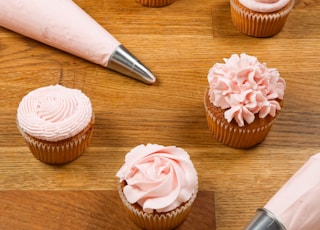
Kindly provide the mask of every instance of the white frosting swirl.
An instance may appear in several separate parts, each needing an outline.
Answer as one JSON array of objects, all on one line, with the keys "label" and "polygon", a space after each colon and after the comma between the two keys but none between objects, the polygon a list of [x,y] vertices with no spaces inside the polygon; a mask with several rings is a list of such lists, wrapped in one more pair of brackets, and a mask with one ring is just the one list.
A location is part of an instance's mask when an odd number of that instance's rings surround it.
[{"label": "white frosting swirl", "polygon": [[137,203],[142,207],[144,211],[150,213],[154,210],[158,212],[166,212],[171,211],[190,199],[198,184],[198,180],[197,173],[187,152],[180,148],[173,146],[165,147],[161,145],[151,144],[145,145],[140,145],[131,150],[125,157],[125,163],[116,174],[120,178],[120,182],[125,181],[127,185],[125,186],[123,191],[129,203],[133,204]]},{"label": "white frosting swirl", "polygon": [[92,115],[92,108],[90,100],[86,95],[79,90],[67,88],[60,85],[56,85],[54,86],[48,86],[37,89],[28,93],[22,100],[19,105],[17,112],[17,122],[22,131],[34,137],[48,141],[57,141],[66,139],[76,135],[84,129],[90,122]]},{"label": "white frosting swirl", "polygon": [[243,54],[240,55],[234,54],[228,59],[224,59],[225,63],[216,63],[209,71],[208,77],[209,87],[209,96],[211,103],[215,106],[226,110],[224,114],[225,119],[229,122],[234,119],[240,127],[244,126],[246,121],[249,124],[253,122],[255,118],[255,114],[259,114],[259,118],[264,118],[269,115],[273,117],[276,115],[277,110],[281,109],[280,105],[278,101],[283,99],[285,87],[286,87],[285,80],[281,78],[277,69],[271,68],[267,68],[265,64],[261,64],[256,57]]},{"label": "white frosting swirl", "polygon": [[286,6],[288,4],[290,0],[239,0],[240,3],[244,6],[251,10],[259,12],[268,13],[274,12],[279,10]]}]

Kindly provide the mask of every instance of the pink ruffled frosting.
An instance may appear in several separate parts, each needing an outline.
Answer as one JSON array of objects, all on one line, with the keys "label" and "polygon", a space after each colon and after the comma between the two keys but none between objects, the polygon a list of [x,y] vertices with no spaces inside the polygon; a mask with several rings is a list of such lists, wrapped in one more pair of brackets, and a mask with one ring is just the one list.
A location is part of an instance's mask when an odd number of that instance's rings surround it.
[{"label": "pink ruffled frosting", "polygon": [[54,86],[48,86],[37,89],[28,93],[22,100],[19,105],[17,112],[17,122],[22,131],[34,137],[44,140],[53,142],[66,139],[76,135],[84,129],[89,123],[92,117],[92,108],[90,100],[86,95],[79,90],[67,88],[60,85],[56,85]]},{"label": "pink ruffled frosting", "polygon": [[249,124],[253,122],[255,118],[255,114],[258,114],[259,118],[264,118],[269,115],[273,117],[276,115],[277,110],[281,109],[277,99],[283,100],[286,84],[284,79],[280,77],[279,72],[274,68],[267,68],[265,64],[261,64],[256,57],[243,54],[240,55],[234,54],[228,59],[224,59],[225,63],[216,63],[209,71],[208,77],[209,87],[209,96],[211,103],[215,106],[226,110],[224,114],[225,119],[230,122],[234,119],[240,127],[244,126],[245,122]]},{"label": "pink ruffled frosting", "polygon": [[121,182],[126,181],[127,185],[125,186],[123,191],[128,201],[132,204],[137,203],[142,207],[145,212],[152,213],[154,209],[158,212],[166,212],[171,211],[190,199],[198,184],[198,180],[197,173],[191,160],[187,152],[180,148],[173,146],[165,147],[161,145],[151,144],[146,145],[140,145],[134,148],[126,155],[124,164],[117,173],[117,177],[119,177]]},{"label": "pink ruffled frosting", "polygon": [[240,3],[244,6],[251,10],[259,12],[268,13],[277,11],[281,9],[286,6],[289,2],[291,0],[239,0]]}]

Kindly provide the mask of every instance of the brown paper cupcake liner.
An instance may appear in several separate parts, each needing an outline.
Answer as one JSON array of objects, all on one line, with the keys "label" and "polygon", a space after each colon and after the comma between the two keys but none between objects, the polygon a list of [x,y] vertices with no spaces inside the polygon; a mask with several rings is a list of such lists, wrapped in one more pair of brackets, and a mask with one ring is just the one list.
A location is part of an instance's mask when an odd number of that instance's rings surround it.
[{"label": "brown paper cupcake liner", "polygon": [[231,14],[233,25],[240,31],[245,34],[256,37],[269,37],[274,35],[280,32],[284,26],[290,11],[294,5],[294,0],[290,0],[290,2],[283,8],[275,12],[267,13],[256,12],[246,8],[237,0],[230,0],[231,10]]},{"label": "brown paper cupcake liner", "polygon": [[239,128],[231,127],[229,123],[218,120],[211,112],[207,110],[207,120],[209,128],[212,133],[217,140],[222,143],[231,147],[238,148],[249,148],[254,146],[262,142],[266,137],[269,132],[273,122],[265,126],[254,129],[248,130]]},{"label": "brown paper cupcake liner", "polygon": [[[209,129],[215,138],[221,143],[231,147],[243,149],[252,147],[260,143],[265,139],[269,132],[275,120],[279,113],[279,110],[274,118],[269,115],[267,119],[262,119],[256,118],[254,122],[249,125],[247,125],[240,127],[233,123],[228,123],[226,119],[222,116],[224,110],[214,107],[209,100],[208,88],[205,93],[204,104],[206,112],[206,116]],[[219,112],[219,117],[212,112],[213,108]]]},{"label": "brown paper cupcake liner", "polygon": [[26,133],[22,131],[18,125],[20,132],[24,138],[30,150],[35,158],[45,163],[50,164],[65,164],[74,160],[83,154],[85,150],[89,145],[92,136],[94,123],[94,114],[91,120],[85,129],[75,136],[62,141],[52,142],[39,139],[33,137]]},{"label": "brown paper cupcake liner", "polygon": [[188,201],[177,208],[171,211],[163,213],[148,213],[144,212],[140,206],[131,204],[128,202],[123,192],[123,188],[124,184],[119,182],[118,186],[118,190],[121,200],[125,207],[125,209],[129,216],[132,221],[138,226],[143,229],[152,230],[166,230],[173,229],[182,224],[187,217],[190,211],[191,211],[192,205],[197,195],[198,188],[195,189],[192,196]]},{"label": "brown paper cupcake liner", "polygon": [[136,0],[136,2],[140,3],[142,5],[149,7],[161,7],[169,5],[173,3],[175,1],[173,0]]}]

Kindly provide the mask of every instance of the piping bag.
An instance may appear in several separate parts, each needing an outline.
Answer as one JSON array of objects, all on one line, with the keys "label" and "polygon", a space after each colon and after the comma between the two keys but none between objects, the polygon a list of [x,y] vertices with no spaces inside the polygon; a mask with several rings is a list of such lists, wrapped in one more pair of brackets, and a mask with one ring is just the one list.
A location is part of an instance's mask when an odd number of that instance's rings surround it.
[{"label": "piping bag", "polygon": [[148,84],[153,84],[156,80],[154,75],[116,39],[107,31],[75,3],[71,0],[0,0],[0,26],[51,46],[105,67]]},{"label": "piping bag", "polygon": [[257,210],[256,215],[248,225],[243,229],[248,230],[315,230],[320,229],[320,152],[308,158],[310,159],[293,175],[271,199],[267,203],[264,207]]}]

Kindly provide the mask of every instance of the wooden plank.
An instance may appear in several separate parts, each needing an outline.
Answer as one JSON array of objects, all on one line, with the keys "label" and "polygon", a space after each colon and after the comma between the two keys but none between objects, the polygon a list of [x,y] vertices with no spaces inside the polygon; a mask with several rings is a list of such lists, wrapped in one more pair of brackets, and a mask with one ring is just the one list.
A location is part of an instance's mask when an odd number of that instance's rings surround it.
[{"label": "wooden plank", "polygon": [[[118,194],[116,190],[85,190],[73,191],[61,190],[57,191],[15,190],[9,190],[5,191],[0,191],[0,229],[31,229],[35,230],[40,229],[58,230],[63,229],[138,229],[128,217],[125,212]],[[188,217],[178,229],[208,229],[215,230],[215,216],[214,193],[211,191],[199,191],[191,211]]]}]

